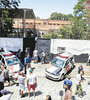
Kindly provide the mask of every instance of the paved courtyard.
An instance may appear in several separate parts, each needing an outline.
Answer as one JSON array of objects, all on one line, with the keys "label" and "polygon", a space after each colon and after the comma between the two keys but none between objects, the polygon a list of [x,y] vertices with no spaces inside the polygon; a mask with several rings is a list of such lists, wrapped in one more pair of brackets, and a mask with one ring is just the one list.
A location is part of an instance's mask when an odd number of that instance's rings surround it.
[{"label": "paved courtyard", "polygon": [[[32,89],[31,92],[31,96],[29,99],[27,95],[28,95],[28,92],[27,85],[25,90],[25,92],[24,90],[25,96],[26,97],[20,98],[19,93],[18,86],[15,84],[14,84],[10,87],[5,87],[8,91],[12,92],[11,100],[45,100],[45,96],[49,94],[50,96],[51,94],[52,100],[63,100],[65,92],[64,93],[63,85],[63,81],[58,81],[56,82],[46,78],[44,72],[46,66],[48,66],[48,64],[40,64],[42,63],[34,64],[32,61],[32,67],[35,67],[34,72],[37,76],[37,81],[38,79],[37,84],[38,84],[36,90],[36,95],[35,99],[32,95]],[[72,90],[73,91],[72,94],[72,100],[90,100],[90,85],[88,85],[88,81],[90,81],[90,66],[86,66],[86,65],[84,62],[83,64],[85,72],[85,75],[84,76],[86,80],[82,83],[83,90],[86,94],[81,98],[76,95],[74,95],[74,94],[76,87],[75,83],[77,71],[77,69],[79,65],[80,64],[75,63],[77,64],[75,64],[76,66],[72,71],[70,74],[72,78],[71,79],[73,83]],[[8,83],[4,84],[7,85],[7,84]]]}]

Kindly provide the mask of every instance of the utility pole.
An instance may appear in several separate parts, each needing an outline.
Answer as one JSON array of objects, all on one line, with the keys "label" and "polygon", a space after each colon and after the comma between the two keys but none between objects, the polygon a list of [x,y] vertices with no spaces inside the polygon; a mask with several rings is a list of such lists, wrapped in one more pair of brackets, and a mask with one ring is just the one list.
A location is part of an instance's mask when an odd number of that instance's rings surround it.
[{"label": "utility pole", "polygon": [[23,33],[25,39],[26,36],[26,10],[24,8],[24,13],[23,24]]}]

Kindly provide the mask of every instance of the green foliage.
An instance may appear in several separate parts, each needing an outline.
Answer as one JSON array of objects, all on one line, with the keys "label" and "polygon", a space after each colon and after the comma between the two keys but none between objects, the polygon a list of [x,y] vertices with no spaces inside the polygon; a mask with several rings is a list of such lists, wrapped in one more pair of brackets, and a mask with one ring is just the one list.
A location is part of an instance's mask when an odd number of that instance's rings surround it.
[{"label": "green foliage", "polygon": [[37,15],[36,19],[40,19],[39,15],[38,17]]},{"label": "green foliage", "polygon": [[78,2],[75,6],[74,9],[74,13],[77,17],[81,18],[86,17],[85,7],[84,6],[84,2],[87,0],[78,0]]},{"label": "green foliage", "polygon": [[16,8],[20,5],[18,5],[20,2],[20,0],[1,0],[0,4],[0,8]]},{"label": "green foliage", "polygon": [[72,39],[73,38],[73,34],[71,28],[66,26],[64,26],[60,29],[60,33],[63,39]]},{"label": "green foliage", "polygon": [[54,20],[69,20],[74,16],[72,14],[66,15],[61,13],[53,12],[50,17],[49,19]]},{"label": "green foliage", "polygon": [[44,38],[54,39],[52,38],[57,39],[61,38],[61,35],[53,32],[50,33],[44,34],[43,37]]},{"label": "green foliage", "polygon": [[[9,18],[9,15],[8,8],[15,8],[16,9],[19,5],[17,4],[21,2],[18,0],[1,0],[0,5],[0,36],[7,36],[7,33],[12,32],[12,24],[13,26],[12,20],[13,19]],[[12,13],[12,17],[13,15],[15,13]]]},{"label": "green foliage", "polygon": [[3,10],[1,11],[2,15],[0,17],[0,26],[1,24],[0,28],[0,32],[1,32],[0,36],[6,36],[7,34],[8,33],[12,31],[12,19],[10,18],[8,18],[8,10]]},{"label": "green foliage", "polygon": [[86,39],[85,33],[86,29],[86,21],[84,20],[79,19],[76,17],[75,16],[72,22],[72,30],[74,39]]}]

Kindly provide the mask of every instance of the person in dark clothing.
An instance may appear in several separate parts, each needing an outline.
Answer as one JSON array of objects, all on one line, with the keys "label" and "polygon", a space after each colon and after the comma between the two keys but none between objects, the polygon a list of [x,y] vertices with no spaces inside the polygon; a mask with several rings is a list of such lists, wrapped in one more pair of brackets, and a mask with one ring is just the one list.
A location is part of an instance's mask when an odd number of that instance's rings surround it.
[{"label": "person in dark clothing", "polygon": [[18,60],[21,60],[21,49],[19,49],[17,53],[16,52],[16,56],[20,59]]},{"label": "person in dark clothing", "polygon": [[4,48],[1,48],[0,52],[4,52]]},{"label": "person in dark clothing", "polygon": [[45,99],[46,100],[52,100],[50,95],[47,95]]},{"label": "person in dark clothing", "polygon": [[25,75],[26,73],[26,68],[29,67],[30,67],[31,63],[31,57],[28,52],[27,56],[26,54],[24,59],[25,71]]},{"label": "person in dark clothing", "polygon": [[83,69],[83,67],[80,63],[80,66],[78,68],[78,75]]},{"label": "person in dark clothing", "polygon": [[4,89],[4,84],[3,79],[1,73],[2,75],[2,70],[0,68],[0,91]]},{"label": "person in dark clothing", "polygon": [[4,79],[4,83],[6,81],[8,81],[10,87],[11,84],[10,84],[9,71],[6,67],[5,65],[4,69],[5,68],[3,72]]}]

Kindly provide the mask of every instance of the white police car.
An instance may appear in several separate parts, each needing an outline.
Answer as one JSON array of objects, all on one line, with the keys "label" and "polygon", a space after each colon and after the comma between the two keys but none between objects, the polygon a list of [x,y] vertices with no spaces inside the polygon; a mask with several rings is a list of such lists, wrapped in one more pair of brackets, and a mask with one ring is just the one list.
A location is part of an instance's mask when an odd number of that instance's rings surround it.
[{"label": "white police car", "polygon": [[49,66],[45,69],[45,73],[46,77],[47,77],[54,80],[62,80],[69,70],[74,67],[74,58],[72,54],[70,53],[61,53],[63,54],[58,54],[52,61]]},{"label": "white police car", "polygon": [[10,52],[6,51],[8,52],[0,52],[0,66],[2,70],[4,70],[4,66],[6,66],[9,71],[10,76],[14,79],[17,79],[18,77],[19,71],[23,69],[24,67],[22,63],[20,61],[14,54],[15,53]]}]

